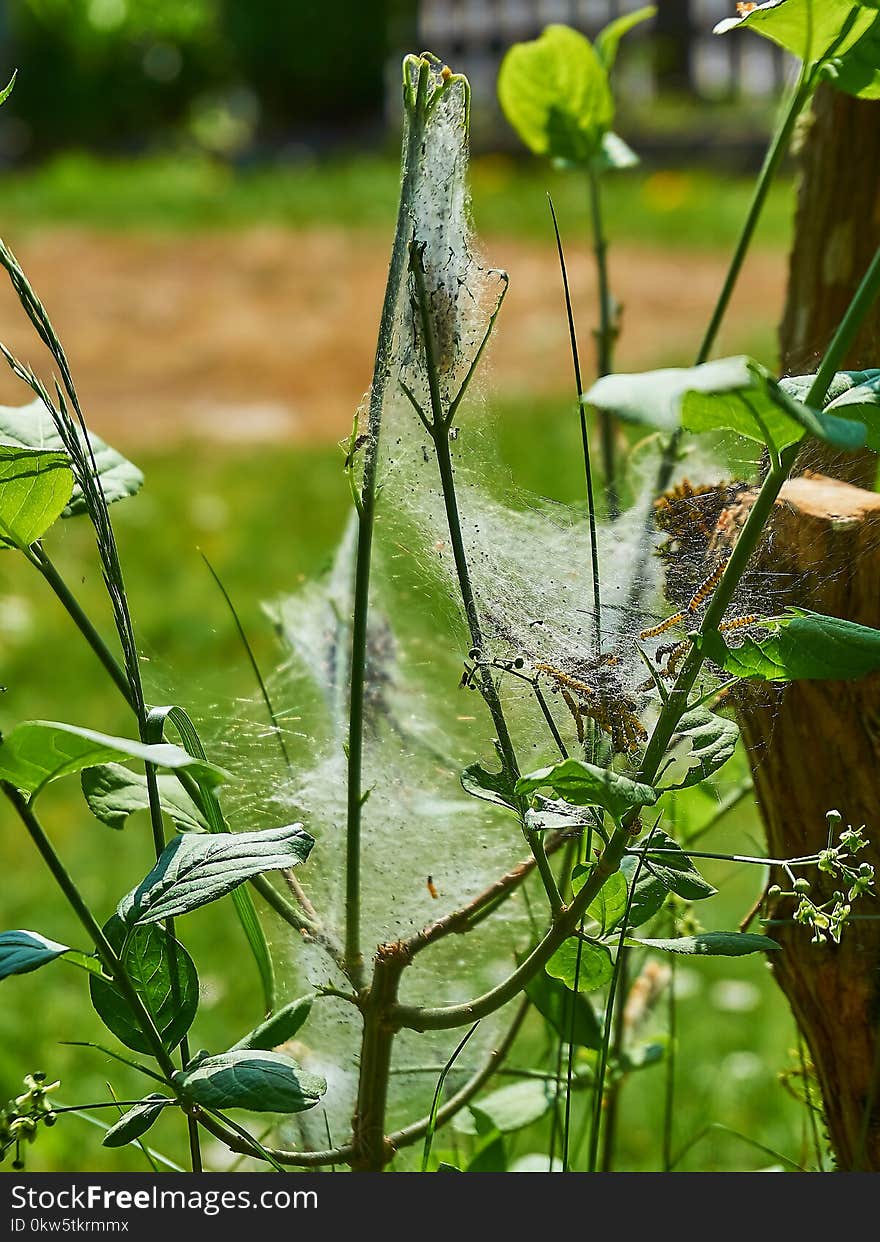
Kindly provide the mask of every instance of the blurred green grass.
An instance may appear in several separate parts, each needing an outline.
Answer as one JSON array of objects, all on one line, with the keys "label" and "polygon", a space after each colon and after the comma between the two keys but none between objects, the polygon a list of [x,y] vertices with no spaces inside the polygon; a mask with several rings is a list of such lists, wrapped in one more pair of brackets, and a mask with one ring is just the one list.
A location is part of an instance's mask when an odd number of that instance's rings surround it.
[{"label": "blurred green grass", "polygon": [[[389,231],[396,207],[398,172],[394,157],[360,156],[343,160],[308,161],[240,170],[198,154],[111,161],[73,152],[30,170],[5,173],[0,180],[0,228],[30,229],[54,225],[108,229],[192,230],[274,224],[290,228],[325,227]],[[665,170],[638,169],[608,177],[604,184],[604,201],[610,235],[615,240],[674,249],[726,250],[734,243],[751,194],[751,180],[742,176],[686,168]],[[551,191],[564,229],[585,218],[587,188],[576,174],[551,169],[542,164],[499,155],[475,158],[471,166],[475,223],[479,231],[547,240],[550,235],[546,192]],[[792,180],[783,177],[773,185],[756,237],[756,245],[777,248],[787,244],[792,206]]]}]

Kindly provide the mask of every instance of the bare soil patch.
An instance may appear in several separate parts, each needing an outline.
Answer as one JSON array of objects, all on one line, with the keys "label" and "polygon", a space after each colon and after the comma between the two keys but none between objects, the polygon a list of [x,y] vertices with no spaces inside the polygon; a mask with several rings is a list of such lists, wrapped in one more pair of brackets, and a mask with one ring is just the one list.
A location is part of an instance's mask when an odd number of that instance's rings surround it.
[{"label": "bare soil patch", "polygon": [[[379,306],[384,283],[388,238],[329,230],[292,231],[270,228],[195,236],[98,233],[68,229],[35,233],[21,242],[17,252],[65,343],[88,417],[96,430],[127,445],[203,437],[219,441],[276,441],[331,442],[345,435],[370,378]],[[623,245],[612,253],[614,291],[626,309],[618,366],[626,370],[687,362],[723,279],[725,256],[668,254]],[[553,247],[491,237],[482,244],[486,257],[510,271],[511,286],[491,355],[492,387],[503,398],[568,393],[571,373],[557,264]],[[783,256],[758,254],[749,261],[729,316],[727,342],[741,346],[774,323],[781,310],[785,274]],[[587,247],[569,244],[568,256],[584,354],[590,352],[594,305],[594,282]],[[0,338],[43,374],[42,353],[9,289],[0,296]],[[21,404],[29,398],[17,380],[0,373],[0,403]]]}]

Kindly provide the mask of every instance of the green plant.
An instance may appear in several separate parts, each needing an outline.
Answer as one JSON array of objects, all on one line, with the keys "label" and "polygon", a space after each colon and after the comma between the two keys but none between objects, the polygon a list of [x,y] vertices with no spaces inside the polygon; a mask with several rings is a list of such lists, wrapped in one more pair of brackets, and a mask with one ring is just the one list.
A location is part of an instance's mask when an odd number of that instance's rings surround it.
[{"label": "green plant", "polygon": [[[234,777],[210,760],[186,712],[148,704],[109,504],[139,491],[140,472],[87,431],[67,359],[46,312],[10,250],[0,246],[0,262],[61,375],[53,393],[4,347],[7,362],[38,400],[4,416],[0,457],[0,533],[7,549],[20,552],[53,590],[132,712],[137,738],[114,737],[77,725],[32,720],[18,725],[0,743],[0,786],[84,931],[83,950],[20,929],[0,935],[0,974],[12,976],[62,960],[84,971],[96,1013],[128,1052],[103,1049],[155,1083],[104,1135],[107,1146],[137,1142],[167,1109],[184,1115],[193,1170],[201,1168],[200,1129],[272,1168],[337,1166],[379,1171],[423,1139],[422,1167],[435,1163],[438,1131],[452,1119],[467,1138],[469,1171],[506,1167],[505,1135],[551,1112],[562,1167],[614,1167],[616,1098],[625,1079],[675,1055],[674,1048],[628,1036],[621,1000],[635,971],[657,955],[733,957],[779,950],[775,939],[746,931],[702,930],[692,907],[716,893],[696,865],[704,857],[777,871],[791,886],[770,897],[798,902],[791,917],[835,939],[875,877],[853,858],[865,836],[833,820],[826,850],[803,858],[701,852],[677,827],[677,799],[712,782],[737,749],[738,727],[724,712],[724,694],[746,681],[860,677],[880,667],[879,632],[797,608],[775,616],[742,611],[744,584],[799,445],[808,435],[847,449],[876,439],[879,372],[840,373],[839,363],[880,289],[879,251],[814,376],[779,382],[757,361],[737,358],[644,376],[604,375],[581,396],[582,405],[670,436],[727,432],[763,446],[769,465],[740,525],[708,566],[706,549],[668,555],[667,593],[677,612],[651,619],[646,599],[657,583],[639,574],[637,603],[620,609],[607,596],[610,547],[643,547],[645,523],[640,503],[600,532],[596,517],[508,507],[484,488],[491,471],[466,401],[502,306],[508,277],[482,268],[472,251],[465,210],[469,84],[431,56],[404,60],[403,180],[371,389],[344,451],[354,516],[327,583],[273,608],[274,619],[313,681],[314,764],[301,772],[285,746],[271,694],[233,607],[271,728],[294,785],[278,801],[305,807],[314,836],[299,823],[231,833],[219,793]],[[65,866],[34,807],[51,783],[78,773],[91,814],[116,829],[138,810],[148,811],[155,864],[102,923]],[[223,1052],[191,1051],[187,1040],[198,1010],[198,972],[178,933],[185,915],[230,895],[262,981],[265,1014]],[[325,1012],[356,1020],[360,1048],[351,1137],[292,1149],[254,1136],[228,1110],[306,1115],[330,1094],[324,1077],[300,1066],[283,1046]],[[485,705],[495,758],[468,762],[459,779],[471,805],[440,805],[474,719],[427,721],[400,709],[401,691],[454,671]],[[117,659],[50,559],[42,542],[58,519],[90,519],[122,659]],[[389,1119],[397,1037],[467,1031],[442,1063],[428,1114],[393,1129]],[[457,936],[529,942],[504,978],[490,971],[485,991],[438,1005],[429,969]],[[313,994],[281,998],[252,891],[270,905],[316,964]],[[16,1153],[63,1109],[46,1105],[44,1081],[34,1074],[3,1113],[3,1145]],[[530,1068],[512,1085],[495,1081],[530,1012],[539,1014],[557,1051],[554,1069]],[[451,656],[418,647],[407,627],[414,595],[444,605],[455,644]],[[444,1099],[457,1060],[509,1003],[484,1062]],[[445,905],[425,923],[407,890],[427,857],[437,861],[420,890]],[[511,862],[481,886],[461,874],[476,849]],[[811,902],[804,872],[814,869],[841,883],[831,905]],[[590,539],[593,556],[586,580],[577,546]],[[680,637],[663,653],[649,644],[675,628]],[[662,1164],[672,1169],[677,1158],[666,1130]],[[584,1143],[573,1133],[576,1110],[585,1124]],[[282,873],[289,897],[267,878]],[[115,1098],[76,1109],[118,1107]],[[515,860],[520,836],[530,856]],[[345,892],[339,918],[333,888]]]}]

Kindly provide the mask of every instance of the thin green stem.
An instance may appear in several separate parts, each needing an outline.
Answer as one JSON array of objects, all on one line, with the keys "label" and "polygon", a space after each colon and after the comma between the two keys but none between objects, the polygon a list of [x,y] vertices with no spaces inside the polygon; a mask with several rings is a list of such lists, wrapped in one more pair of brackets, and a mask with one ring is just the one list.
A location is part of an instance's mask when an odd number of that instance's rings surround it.
[{"label": "thin green stem", "polygon": [[[624,975],[627,958],[624,951],[630,916],[644,860],[643,854],[637,862],[632,882],[629,888],[626,905],[620,928],[616,958],[605,1009],[602,1043],[597,1070],[597,1080],[588,1159],[588,1170],[593,1173],[597,1170],[607,1069],[614,1025],[615,1005]],[[613,1152],[613,1134],[606,1148],[603,1162],[609,1170]],[[648,837],[648,844],[660,820],[659,815]]]},{"label": "thin green stem", "polygon": [[27,558],[45,579],[83,636],[130,707],[134,710],[135,702],[128,679],[123,669],[69,588],[61,575],[40,544],[34,544],[26,554]]},{"label": "thin green stem", "polygon": [[151,1017],[134,987],[123,964],[113,949],[29,804],[19,791],[6,781],[1,781],[0,787],[14,808],[65,898],[95,946],[102,963],[117,984],[150,1045],[156,1061],[168,1079],[174,1074],[175,1068]]},{"label": "thin green stem", "polygon": [[[780,469],[768,472],[726,565],[725,570],[706,611],[699,632],[672,691],[662,707],[643,757],[637,779],[646,784],[654,783],[673,734],[688,705],[688,698],[704,662],[699,637],[717,630],[751,558],[797,454],[798,445],[792,445],[781,456]],[[611,873],[617,871],[638,827],[638,812],[634,810],[626,815],[609,840],[592,873],[573,901],[560,912],[545,936],[515,971],[489,992],[459,1005],[425,1008],[398,1005],[394,1016],[399,1025],[418,1030],[446,1029],[485,1017],[518,994],[546,963],[573,930]],[[880,247],[873,260],[831,344],[808,397],[808,404],[821,407],[827,388],[843,356],[880,289]]]},{"label": "thin green stem", "polygon": [[226,587],[206,555],[202,551],[201,556],[207,568],[224,599],[232,618],[241,642],[244,648],[262,698],[285,765],[289,771],[292,766],[284,735],[263,675],[249,639],[234,603]]},{"label": "thin green stem", "polygon": [[[601,378],[613,371],[613,350],[616,331],[608,271],[607,255],[608,245],[605,237],[599,174],[591,167],[588,174],[593,246],[597,276],[597,290],[599,314],[599,325],[596,332],[597,352],[597,377]],[[603,467],[608,518],[613,521],[619,515],[619,500],[617,492],[613,419],[607,411],[599,411],[599,418]]]},{"label": "thin green stem", "polygon": [[[434,444],[456,573],[472,647],[483,656],[486,648],[463,537],[449,438],[451,415],[444,407],[433,326],[422,264],[423,246],[415,239],[410,246],[410,269],[413,275],[421,327],[425,366],[430,396],[432,420],[422,418]],[[511,783],[519,777],[519,768],[512,739],[491,668],[484,660],[480,665],[480,688],[496,730],[498,748],[505,772]],[[526,830],[524,820],[523,827],[554,916],[564,906],[539,832]]]},{"label": "thin green stem", "polygon": [[[702,365],[710,356],[741,272],[774,177],[787,150],[798,119],[811,98],[817,83],[816,66],[804,63],[788,104],[773,135],[753,191],[752,197],[720,292],[694,361],[694,365]],[[671,435],[663,450],[653,488],[654,497],[662,496],[669,488],[684,433],[679,429]],[[646,523],[646,537],[642,540],[633,577],[633,593],[640,591],[645,567],[650,550],[650,536],[653,530],[653,511],[649,511]]]},{"label": "thin green stem", "polygon": [[370,397],[359,508],[351,644],[347,784],[345,959],[350,973],[359,978],[363,965],[360,936],[361,906],[361,836],[364,793],[362,780],[364,715],[372,547],[375,522],[380,439],[386,391],[392,368],[395,317],[406,270],[408,230],[424,131],[430,76],[430,63],[421,61],[414,98],[407,61],[405,90],[408,99],[406,132],[404,137],[403,172],[396,227],[381,314]]},{"label": "thin green stem", "polygon": [[662,1166],[664,1172],[671,1172],[673,1157],[672,1151],[673,1137],[677,1049],[677,1000],[675,992],[676,984],[676,962],[671,954],[669,985],[668,983],[668,1041],[664,1090],[663,1134],[662,1143]]},{"label": "thin green stem", "polygon": [[480,1022],[476,1022],[471,1026],[455,1048],[450,1057],[440,1071],[435,1088],[424,1144],[421,1165],[421,1172],[427,1172],[432,1145],[437,1123],[437,1119],[443,1088],[448,1075],[460,1055],[478,1028]]},{"label": "thin green stem", "polygon": [[593,626],[594,648],[597,658],[601,653],[602,636],[600,575],[596,513],[592,473],[591,452],[586,417],[586,410],[581,398],[583,387],[572,302],[563,247],[555,209],[549,194],[548,198],[553,223],[560,266],[569,331],[570,349],[574,372],[576,399],[578,407],[585,476],[591,557],[591,569],[593,592]]}]

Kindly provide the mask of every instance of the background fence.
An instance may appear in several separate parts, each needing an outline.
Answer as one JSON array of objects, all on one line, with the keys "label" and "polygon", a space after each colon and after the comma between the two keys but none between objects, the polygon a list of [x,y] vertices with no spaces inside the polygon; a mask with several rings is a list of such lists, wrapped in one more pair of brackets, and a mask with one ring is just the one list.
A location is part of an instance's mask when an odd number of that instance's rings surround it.
[{"label": "background fence", "polygon": [[[715,23],[735,10],[734,0],[657,0],[658,16],[635,29],[621,45],[618,98],[645,110],[657,98],[675,95],[706,102],[730,101],[747,105],[776,97],[788,71],[787,56],[775,45],[744,32],[721,37],[711,34]],[[449,61],[457,71],[466,72],[473,86],[477,115],[491,118],[481,137],[489,142],[493,133],[503,142],[504,129],[495,103],[495,83],[501,58],[510,43],[536,37],[547,23],[564,21],[592,37],[612,18],[641,7],[643,0],[421,0],[418,9],[418,42]]]}]

